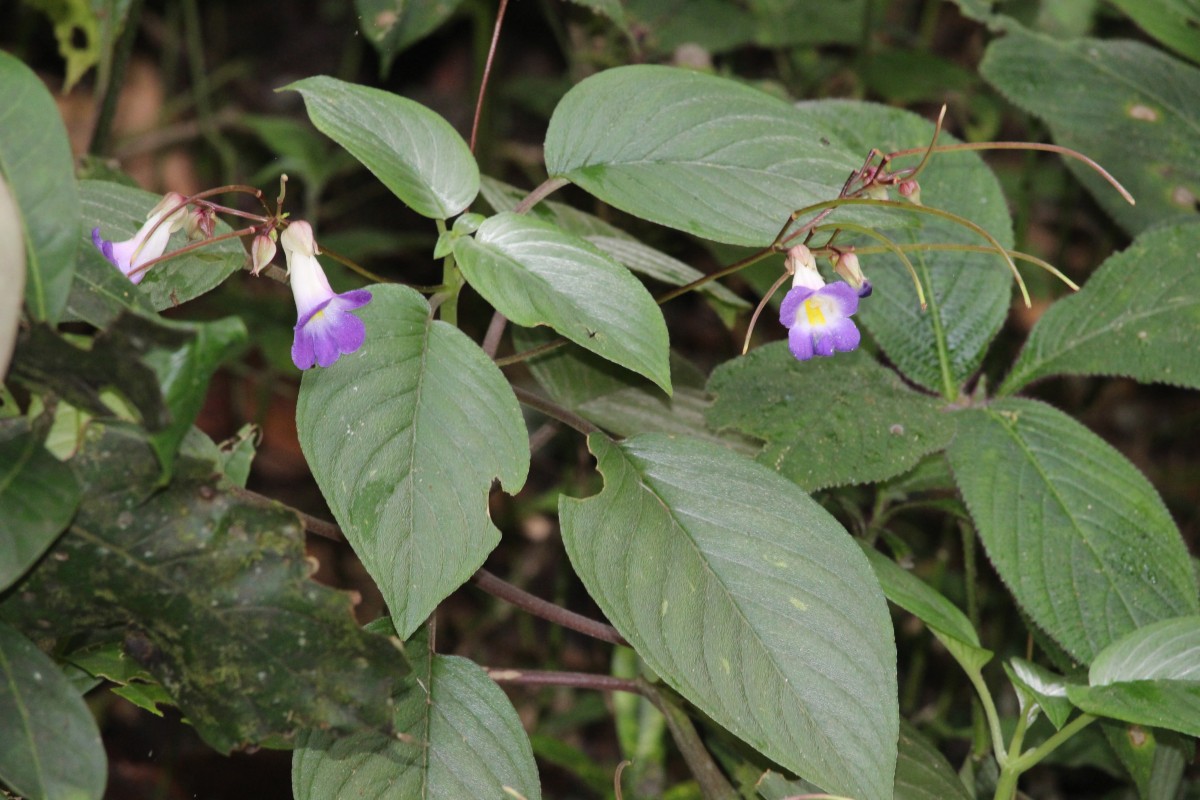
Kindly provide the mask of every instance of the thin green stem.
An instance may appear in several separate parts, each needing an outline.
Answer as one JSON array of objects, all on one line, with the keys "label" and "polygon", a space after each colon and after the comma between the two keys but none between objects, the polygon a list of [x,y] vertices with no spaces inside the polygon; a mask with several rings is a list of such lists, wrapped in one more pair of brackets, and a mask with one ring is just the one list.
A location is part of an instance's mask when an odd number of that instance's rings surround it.
[{"label": "thin green stem", "polygon": [[196,0],[184,0],[183,7],[187,56],[197,115],[203,137],[217,154],[227,179],[236,173],[236,152],[215,123],[208,73],[204,61],[204,48],[199,10]]},{"label": "thin green stem", "polygon": [[[457,302],[464,280],[461,272],[457,266],[453,253],[449,253],[445,258],[443,264],[443,275],[444,297],[440,304],[440,316],[442,320],[457,327],[458,323],[457,312]],[[446,234],[446,227],[445,220],[439,219],[435,221],[439,235]]]},{"label": "thin green stem", "polygon": [[673,299],[713,281],[737,272],[775,253],[774,249],[769,247],[733,263],[712,273],[703,276],[689,283],[670,290],[658,296],[656,301],[660,306]]},{"label": "thin green stem", "polygon": [[496,359],[494,363],[499,367],[503,367],[526,361],[540,355],[550,352],[566,345],[569,341],[564,338],[560,338],[547,343],[513,355]]},{"label": "thin green stem", "polygon": [[1072,720],[1037,747],[1024,753],[1012,765],[1024,772],[1039,762],[1069,739],[1095,721],[1098,717],[1082,712],[1078,717]]},{"label": "thin green stem", "polygon": [[1003,767],[1007,761],[1007,755],[1003,748],[1003,735],[997,710],[990,692],[983,679],[981,671],[976,669],[966,671],[968,677],[975,689],[983,706],[991,737],[994,755],[998,763]]},{"label": "thin green stem", "polygon": [[108,148],[124,76],[137,34],[144,0],[131,0],[125,19],[124,27],[116,45],[114,56],[99,114],[89,147],[89,152],[94,155],[100,155],[106,152]]},{"label": "thin green stem", "polygon": [[[893,243],[902,251],[948,251],[994,253],[994,249],[988,246],[951,243]],[[1033,255],[1014,249],[1004,250],[1012,259],[1026,262],[1038,267],[1057,278],[1074,291],[1079,291],[1079,285],[1051,264]],[[860,255],[887,252],[892,248],[868,246],[855,248]],[[841,227],[848,227],[844,223]]]},{"label": "thin green stem", "polygon": [[[914,266],[897,243],[885,235],[867,227],[852,223],[842,223],[832,223],[814,228],[814,230],[835,229],[835,233],[841,230],[845,230],[859,233],[875,239],[881,242],[886,250],[895,254],[903,263],[911,276],[922,312],[926,310],[927,304],[923,288]],[[856,249],[859,253],[864,252]]]}]

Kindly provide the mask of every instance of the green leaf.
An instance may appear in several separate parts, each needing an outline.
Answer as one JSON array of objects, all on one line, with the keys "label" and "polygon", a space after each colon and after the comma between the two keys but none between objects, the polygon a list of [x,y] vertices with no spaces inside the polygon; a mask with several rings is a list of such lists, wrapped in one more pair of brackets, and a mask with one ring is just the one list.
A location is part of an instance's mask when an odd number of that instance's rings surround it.
[{"label": "green leaf", "polygon": [[978,645],[971,644],[954,636],[949,635],[936,628],[930,628],[931,632],[946,649],[968,675],[980,677],[982,669],[995,657],[993,652]]},{"label": "green leaf", "polygon": [[899,757],[897,763],[894,800],[969,800],[973,797],[944,756],[913,725],[901,719],[899,741]]},{"label": "green leaf", "polygon": [[395,57],[410,46],[431,33],[444,23],[461,6],[462,0],[355,0],[355,5],[362,33],[380,55],[382,76],[387,74]]},{"label": "green leaf", "polygon": [[300,92],[315,126],[355,156],[391,191],[418,214],[432,219],[446,219],[466,210],[479,191],[478,167],[466,143],[443,117],[416,102],[382,90],[351,84],[325,76],[317,76],[293,83],[283,88]]},{"label": "green leaf", "polygon": [[1200,123],[1200,106],[1189,101],[1200,93],[1200,71],[1138,41],[1066,40],[1017,31],[991,43],[980,68],[984,77],[1015,103],[1046,122],[1057,144],[1076,149],[1100,163],[1133,194],[1138,204],[1130,206],[1106,181],[1073,160],[1066,161],[1071,170],[1122,227],[1134,234],[1173,218],[1195,219],[1200,191],[1200,139],[1195,132]]},{"label": "green leaf", "polygon": [[767,441],[757,459],[809,491],[847,483],[866,483],[890,478],[911,469],[927,454],[945,447],[953,434],[952,419],[939,409],[944,400],[910,390],[898,375],[883,367],[864,351],[801,363],[791,356],[786,343],[777,341],[717,367],[707,386],[716,399],[708,413],[708,423],[716,430],[729,428]]},{"label": "green leaf", "polygon": [[[987,348],[1006,318],[1012,295],[1012,278],[1001,256],[993,252],[909,251],[908,255],[925,288],[929,309],[921,311],[910,276],[901,261],[890,253],[862,256],[862,267],[874,284],[874,293],[860,303],[858,315],[889,358],[907,378],[924,387],[955,400],[959,388],[979,366]],[[976,153],[936,154],[920,177],[923,203],[965,216],[988,231],[1007,249],[1013,246],[1012,226],[1004,196],[993,173]],[[935,130],[930,122],[907,111],[868,103],[830,100],[801,104],[814,119],[824,121],[856,151],[867,152],[874,146],[886,152],[928,144]],[[957,243],[987,247],[987,241],[976,233],[939,218],[894,210],[911,218],[909,227],[887,232],[897,244]],[[880,246],[873,238],[854,235],[839,239],[839,245],[854,242],[861,246]],[[957,141],[943,132],[938,142],[945,144]]]},{"label": "green leaf", "polygon": [[0,539],[0,592],[9,587],[34,563],[66,528],[79,504],[81,491],[71,468],[48,453],[37,435],[30,431],[21,419],[0,426],[0,531],[4,532]]},{"label": "green leaf", "polygon": [[748,10],[728,0],[624,0],[634,29],[644,32],[645,45],[654,53],[670,55],[684,45],[697,46],[710,53],[722,53],[752,42],[756,32],[755,20]]},{"label": "green leaf", "polygon": [[671,389],[668,359],[669,338],[661,312],[643,285],[618,263],[588,243],[548,223],[505,212],[486,219],[473,237],[459,237],[454,244],[454,253],[468,282],[504,316],[522,326],[548,325],[582,347],[649,378],[669,393]]},{"label": "green leaf", "polygon": [[[563,231],[584,238],[632,271],[673,286],[687,284],[701,277],[703,273],[676,259],[639,241],[627,233],[596,216],[553,201],[544,201],[531,208],[527,216],[556,224]],[[481,186],[481,196],[495,212],[512,211],[527,192],[484,175]],[[750,304],[719,283],[711,282],[696,290],[716,301],[718,311],[747,309]]]},{"label": "green leaf", "polygon": [[[92,242],[92,230],[97,227],[105,240],[120,241],[132,237],[145,222],[149,212],[162,198],[152,193],[111,182],[86,180],[79,183],[82,205],[82,223],[79,231],[81,247],[85,254],[81,259],[79,282],[83,284],[72,291],[72,306],[76,305],[78,292],[100,290],[111,296],[117,287],[130,282],[98,253]],[[208,292],[247,263],[246,251],[239,240],[227,240],[209,245],[179,257],[169,259],[149,269],[143,281],[132,289],[132,293],[144,295],[155,310],[169,309]],[[188,244],[187,236],[181,231],[172,236],[165,252],[169,253]],[[136,308],[135,301],[123,302],[126,293],[122,291],[110,305],[115,312],[117,307]],[[108,267],[103,278],[97,276],[98,270],[86,270],[82,262],[86,259],[89,263]],[[232,227],[220,220],[214,228],[215,235],[232,232]],[[94,324],[104,324],[109,318],[97,323],[95,319],[86,318]]]},{"label": "green leaf", "polygon": [[1096,716],[1109,717],[1140,725],[1164,728],[1181,732],[1191,736],[1200,736],[1200,683],[1164,680],[1141,680],[1114,683],[1098,686],[1067,686],[1068,697],[1077,707]]},{"label": "green leaf", "polygon": [[453,326],[430,319],[430,307],[420,295],[404,286],[372,286],[373,300],[359,312],[368,332],[365,347],[327,369],[310,370],[304,376],[296,411],[301,445],[315,477],[345,535],[382,592],[401,636],[410,636],[442,599],[473,575],[499,540],[499,532],[489,519],[487,502],[492,481],[496,476],[511,493],[523,486],[529,463],[527,432],[516,400],[502,373],[474,342]]},{"label": "green leaf", "polygon": [[78,192],[72,171],[73,158],[65,129],[54,100],[39,78],[16,57],[0,50],[0,83],[5,99],[0,109],[0,169],[15,200],[23,225],[26,254],[25,300],[32,318],[54,324],[62,315],[70,288],[78,244],[75,225],[80,213]]},{"label": "green leaf", "polygon": [[1128,249],[1107,259],[1077,294],[1059,300],[1037,321],[1014,367],[999,391],[1009,395],[1039,378],[1059,374],[1110,375],[1130,377],[1143,382],[1160,382],[1200,389],[1200,360],[1196,357],[1194,332],[1200,329],[1200,272],[1196,268],[1196,253],[1200,251],[1200,224],[1192,223],[1157,228],[1138,237]]},{"label": "green leaf", "polygon": [[1200,683],[1200,616],[1193,615],[1166,620],[1139,628],[1105,648],[1094,660],[1089,671],[1089,684],[1095,686],[1124,681],[1157,679],[1195,682]]},{"label": "green leaf", "polygon": [[830,790],[870,800],[892,796],[897,728],[895,652],[886,602],[862,554],[844,530],[805,493],[767,469],[713,445],[681,437],[642,435],[615,444],[598,434],[588,438],[606,483],[603,492],[589,500],[560,499],[560,518],[564,542],[574,567],[606,616],[662,679],[708,715],[769,758]]},{"label": "green leaf", "polygon": [[1167,618],[1196,613],[1200,608],[1187,552],[1174,522],[1153,487],[1123,456],[1070,417],[1048,406],[1029,400],[1012,399],[960,413],[956,437],[948,452],[954,474],[994,567],[1030,618],[1078,660],[1088,664],[1110,643],[1139,627]]},{"label": "green leaf", "polygon": [[[607,70],[586,79],[567,93],[555,110],[545,140],[545,162],[551,176],[569,180],[609,204],[639,217],[716,241],[753,246],[769,245],[795,209],[837,197],[848,174],[861,166],[862,158],[836,142],[831,130],[782,100],[727,79],[664,66],[636,65]],[[851,214],[836,212],[831,219],[851,218]]]},{"label": "green leaf", "polygon": [[164,716],[159,705],[173,705],[172,698],[147,670],[127,655],[117,643],[110,642],[99,646],[93,646],[71,654],[67,658],[69,664],[98,679],[109,681],[117,685],[112,688],[113,693],[158,716]]},{"label": "green leaf", "polygon": [[0,735],[0,779],[17,793],[41,800],[99,800],[104,794],[107,770],[107,759],[96,723],[85,702],[54,662],[23,636],[8,625],[0,621],[0,719],[5,720]]},{"label": "green leaf", "polygon": [[978,635],[966,615],[946,597],[878,551],[864,548],[865,553],[885,595],[889,601],[917,617],[932,629],[976,647],[980,646]]},{"label": "green leaf", "polygon": [[63,96],[67,95],[83,75],[101,59],[100,26],[94,4],[88,0],[24,0],[30,5],[46,14],[53,25],[60,54],[67,64],[62,89]]},{"label": "green leaf", "polygon": [[1007,674],[1019,694],[1023,692],[1043,710],[1056,729],[1061,729],[1072,712],[1073,707],[1067,696],[1067,683],[1066,679],[1038,665],[1020,658],[1015,657],[1003,666]]},{"label": "green leaf", "polygon": [[212,475],[212,463],[181,457],[172,483],[158,491],[158,464],[148,444],[132,433],[93,422],[86,431],[84,449],[73,461],[86,493],[71,528],[40,564],[0,605],[0,616],[58,649],[82,635],[107,641],[122,640],[123,650],[159,681],[207,743],[223,752],[252,743],[286,740],[300,730],[314,726],[387,728],[392,715],[387,698],[404,666],[401,654],[386,639],[362,633],[353,619],[349,596],[308,580],[313,568],[305,557],[303,532],[295,515],[277,504],[244,499]]},{"label": "green leaf", "polygon": [[1193,0],[1111,0],[1113,4],[1135,21],[1140,27],[1160,42],[1176,52],[1196,62],[1200,62],[1200,9]]},{"label": "green leaf", "polygon": [[24,235],[21,218],[15,199],[2,175],[0,175],[0,285],[7,287],[7,291],[0,293],[0,377],[6,375],[15,345],[21,315],[22,301],[26,272]]},{"label": "green leaf", "polygon": [[864,25],[869,18],[866,0],[826,0],[816,3],[805,0],[749,0],[748,5],[756,25],[755,43],[764,48],[781,48],[803,45],[838,43],[856,45],[860,43],[864,34]]},{"label": "green leaf", "polygon": [[430,653],[424,629],[404,646],[415,672],[395,699],[394,726],[398,736],[390,737],[369,730],[339,737],[315,730],[303,735],[293,756],[292,787],[296,800],[322,800],[335,797],[352,797],[370,800],[389,798],[409,800],[462,800],[466,798],[523,798],[540,800],[541,792],[532,750],[513,706],[502,691],[482,669],[467,659]]}]

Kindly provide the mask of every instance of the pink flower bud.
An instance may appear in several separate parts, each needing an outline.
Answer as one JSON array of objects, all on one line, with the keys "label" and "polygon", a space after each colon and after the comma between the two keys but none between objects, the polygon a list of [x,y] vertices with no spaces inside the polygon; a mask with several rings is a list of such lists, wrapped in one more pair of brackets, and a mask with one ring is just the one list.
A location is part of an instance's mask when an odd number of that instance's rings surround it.
[{"label": "pink flower bud", "polygon": [[272,260],[277,252],[276,244],[269,233],[263,232],[256,235],[253,241],[251,249],[252,263],[251,274],[257,276]]},{"label": "pink flower bud", "polygon": [[857,255],[852,250],[839,254],[834,262],[834,269],[849,285],[855,289],[860,297],[867,297],[872,292],[872,285],[862,272]]},{"label": "pink flower bud", "polygon": [[914,179],[907,179],[900,182],[897,187],[898,191],[900,195],[916,205],[921,205],[920,187],[918,182]]},{"label": "pink flower bud", "polygon": [[206,239],[212,237],[215,224],[215,213],[211,208],[204,206],[199,206],[189,212],[186,219],[184,229],[189,239]]}]

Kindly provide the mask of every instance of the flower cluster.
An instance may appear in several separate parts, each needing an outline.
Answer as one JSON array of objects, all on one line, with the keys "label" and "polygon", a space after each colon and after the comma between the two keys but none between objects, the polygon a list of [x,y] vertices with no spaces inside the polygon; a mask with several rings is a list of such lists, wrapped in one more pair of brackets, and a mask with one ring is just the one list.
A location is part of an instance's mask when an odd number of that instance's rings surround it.
[{"label": "flower cluster", "polygon": [[[329,367],[342,356],[356,352],[365,343],[365,323],[350,312],[367,304],[373,298],[369,291],[361,289],[338,294],[333,291],[316,257],[318,251],[310,224],[303,221],[291,221],[279,237],[284,251],[298,316],[291,353],[294,365],[303,370],[314,366]],[[188,211],[188,198],[170,192],[151,210],[146,222],[132,238],[119,242],[102,239],[99,227],[92,230],[92,241],[105,257],[135,284],[143,280],[148,262],[162,257],[172,233],[184,228],[190,238],[212,238],[215,219],[212,207],[204,205]],[[251,247],[252,274],[257,275],[275,256],[275,218],[269,218],[256,234]]]},{"label": "flower cluster", "polygon": [[[832,356],[836,351],[847,352],[857,349],[862,336],[851,317],[857,310],[860,296],[870,294],[870,284],[857,269],[857,257],[851,263],[856,271],[859,285],[857,289],[848,283],[840,281],[827,285],[817,270],[815,258],[806,246],[799,245],[788,250],[787,265],[794,275],[793,286],[785,296],[780,309],[780,322],[789,329],[789,349],[798,360],[807,360],[815,356]],[[845,270],[851,265],[847,260],[853,253],[845,253],[838,260]]]}]

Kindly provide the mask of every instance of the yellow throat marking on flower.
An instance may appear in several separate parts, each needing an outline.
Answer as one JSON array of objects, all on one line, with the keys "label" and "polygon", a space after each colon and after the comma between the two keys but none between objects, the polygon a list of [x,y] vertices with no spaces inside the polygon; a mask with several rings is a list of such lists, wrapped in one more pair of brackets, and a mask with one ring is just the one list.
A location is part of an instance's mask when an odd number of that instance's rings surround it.
[{"label": "yellow throat marking on flower", "polygon": [[816,326],[823,326],[827,324],[820,304],[811,299],[804,300],[804,308],[809,325]]}]

